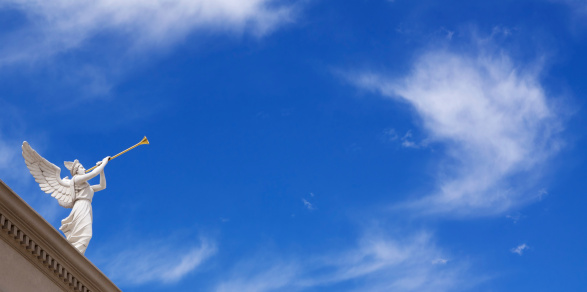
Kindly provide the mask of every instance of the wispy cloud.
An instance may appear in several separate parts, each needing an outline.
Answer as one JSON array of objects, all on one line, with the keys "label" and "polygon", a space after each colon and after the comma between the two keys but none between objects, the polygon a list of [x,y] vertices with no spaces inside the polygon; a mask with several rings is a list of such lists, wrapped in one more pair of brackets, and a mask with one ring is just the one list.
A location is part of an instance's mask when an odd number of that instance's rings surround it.
[{"label": "wispy cloud", "polygon": [[23,112],[5,101],[0,100],[0,177],[4,180],[8,179],[14,182],[22,182],[27,181],[30,175],[27,170],[21,152],[21,147],[24,135],[28,135],[32,136],[26,129],[26,123],[23,117]]},{"label": "wispy cloud", "polygon": [[524,251],[528,249],[529,247],[524,243],[516,247],[511,249],[510,251],[519,255],[522,255]]},{"label": "wispy cloud", "polygon": [[17,62],[31,62],[76,48],[96,37],[113,37],[111,43],[115,43],[119,46],[129,46],[136,50],[170,45],[180,41],[192,32],[200,30],[212,31],[247,32],[257,35],[266,34],[282,24],[292,20],[292,6],[283,5],[274,0],[214,0],[144,1],[136,0],[116,1],[106,0],[74,2],[65,0],[59,0],[50,2],[30,0],[7,0],[0,3],[0,8],[20,12],[25,20],[16,28],[2,34],[3,47],[0,51],[0,64],[7,64]]},{"label": "wispy cloud", "polygon": [[402,146],[408,148],[418,148],[418,145],[411,139],[413,139],[413,135],[411,131],[408,131],[402,138]]},{"label": "wispy cloud", "polygon": [[578,13],[587,15],[587,3],[583,0],[550,0],[550,2],[557,2],[562,3],[567,5],[571,8],[574,13]]},{"label": "wispy cloud", "polygon": [[401,139],[402,142],[401,145],[406,148],[415,148],[415,149],[428,146],[427,145],[429,141],[425,140],[418,142],[414,140],[413,134],[411,130],[408,130],[404,136]]},{"label": "wispy cloud", "polygon": [[399,137],[399,136],[396,130],[392,128],[384,130],[383,135],[384,139],[390,141],[396,141]]},{"label": "wispy cloud", "polygon": [[400,137],[396,131],[395,129],[391,128],[390,129],[386,129],[383,134],[384,138],[389,141],[395,141],[400,140],[401,142],[401,146],[405,148],[413,148],[415,149],[427,146],[428,142],[427,140],[423,140],[419,142],[415,141],[413,136],[412,130],[408,130],[404,135]]},{"label": "wispy cloud", "polygon": [[103,257],[101,256],[95,260],[99,263],[103,263],[105,267],[105,272],[114,281],[126,285],[137,285],[152,282],[170,283],[177,282],[190,273],[195,270],[205,261],[216,253],[217,249],[216,245],[208,240],[202,239],[199,244],[184,245],[180,248],[174,244],[165,244],[161,242],[149,242],[141,244],[134,244],[130,247],[115,254],[109,254]]},{"label": "wispy cloud", "polygon": [[445,264],[449,261],[447,259],[439,258],[434,260],[431,262],[434,264]]},{"label": "wispy cloud", "polygon": [[[465,264],[437,261],[442,258],[442,252],[435,247],[429,234],[421,233],[402,240],[397,240],[375,236],[365,236],[356,247],[326,255],[314,256],[305,256],[290,260],[275,260],[275,257],[255,257],[255,259],[242,262],[235,267],[232,277],[218,284],[215,291],[219,292],[238,291],[313,291],[320,288],[331,287],[344,283],[348,284],[349,289],[344,291],[459,291],[468,289],[479,280],[472,277],[465,277],[466,271]],[[272,260],[262,260],[262,258],[269,258]]]},{"label": "wispy cloud", "polygon": [[520,213],[514,213],[516,214],[506,215],[506,218],[511,219],[514,224],[518,223],[523,217]]},{"label": "wispy cloud", "polygon": [[304,198],[302,198],[302,201],[305,207],[309,210],[313,210],[316,208],[312,205],[314,204],[312,204]]},{"label": "wispy cloud", "polygon": [[540,82],[540,68],[535,67],[526,68],[516,63],[503,52],[492,53],[476,48],[473,53],[467,54],[435,49],[425,53],[415,61],[410,72],[401,79],[390,79],[380,74],[362,72],[351,77],[351,81],[360,87],[374,91],[384,96],[409,103],[422,121],[430,143],[439,143],[446,147],[446,157],[439,166],[437,191],[407,205],[424,213],[437,213],[461,215],[475,215],[499,213],[530,199],[535,199],[537,191],[533,190],[534,182],[548,157],[560,147],[554,137],[559,125],[556,113],[549,105],[547,95]]},{"label": "wispy cloud", "polygon": [[12,140],[2,136],[2,134],[0,131],[0,173],[3,177],[9,175],[11,171],[10,170],[14,169],[14,165],[19,165],[20,152],[19,151],[18,144],[15,144]]}]

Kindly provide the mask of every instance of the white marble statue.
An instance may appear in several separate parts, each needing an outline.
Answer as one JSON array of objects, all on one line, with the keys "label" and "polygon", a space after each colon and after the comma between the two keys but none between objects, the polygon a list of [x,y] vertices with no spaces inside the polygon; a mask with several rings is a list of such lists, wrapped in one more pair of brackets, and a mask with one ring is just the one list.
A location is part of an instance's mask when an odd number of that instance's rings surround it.
[{"label": "white marble statue", "polygon": [[[65,166],[70,172],[73,178],[69,179],[66,177],[61,179],[60,175],[61,169],[41,156],[25,141],[22,146],[22,153],[28,168],[43,191],[56,198],[61,206],[72,209],[70,215],[62,220],[60,229],[65,235],[69,243],[75,247],[80,253],[84,254],[92,236],[92,210],[91,203],[94,193],[106,189],[106,181],[104,173],[104,168],[111,157],[107,157],[98,163],[96,168],[88,173],[78,160],[71,162],[64,162]],[[90,185],[88,181],[100,174],[100,183],[97,185]]]}]

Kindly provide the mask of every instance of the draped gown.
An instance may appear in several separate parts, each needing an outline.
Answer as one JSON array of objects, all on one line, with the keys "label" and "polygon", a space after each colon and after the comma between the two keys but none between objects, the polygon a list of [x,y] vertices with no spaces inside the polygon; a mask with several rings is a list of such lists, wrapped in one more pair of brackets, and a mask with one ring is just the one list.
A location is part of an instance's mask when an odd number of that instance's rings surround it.
[{"label": "draped gown", "polygon": [[83,182],[74,184],[75,180],[75,176],[71,181],[75,190],[74,204],[70,215],[61,221],[62,225],[60,229],[65,235],[68,241],[79,251],[84,255],[92,235],[92,225],[93,219],[91,202],[94,194],[94,191],[88,182]]}]

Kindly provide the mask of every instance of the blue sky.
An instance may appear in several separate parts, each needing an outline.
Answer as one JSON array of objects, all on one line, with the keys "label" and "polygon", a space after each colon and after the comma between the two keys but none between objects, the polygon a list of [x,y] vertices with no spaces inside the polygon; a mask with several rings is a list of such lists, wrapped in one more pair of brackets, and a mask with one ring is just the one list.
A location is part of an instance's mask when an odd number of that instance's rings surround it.
[{"label": "blue sky", "polygon": [[69,212],[40,190],[25,165],[19,149],[24,140],[50,161],[63,168],[63,161],[78,159],[87,167],[134,144],[146,135],[151,142],[111,162],[105,170],[109,188],[93,197],[94,236],[85,255],[125,291],[579,291],[585,287],[587,237],[585,233],[586,146],[587,4],[579,0],[491,1],[334,1],[322,0],[288,1],[255,0],[97,1],[92,2],[3,0],[0,9],[0,177],[56,228]]}]

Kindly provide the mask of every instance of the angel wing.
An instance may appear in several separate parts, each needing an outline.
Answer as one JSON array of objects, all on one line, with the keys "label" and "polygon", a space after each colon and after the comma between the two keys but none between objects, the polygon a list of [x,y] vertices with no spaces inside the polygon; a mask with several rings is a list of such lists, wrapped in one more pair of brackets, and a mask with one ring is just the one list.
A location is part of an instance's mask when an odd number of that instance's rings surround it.
[{"label": "angel wing", "polygon": [[35,179],[45,193],[51,194],[51,196],[56,198],[61,206],[67,208],[73,208],[74,190],[67,181],[63,181],[60,177],[60,173],[61,169],[41,156],[25,141],[22,146],[22,153],[28,168]]}]

